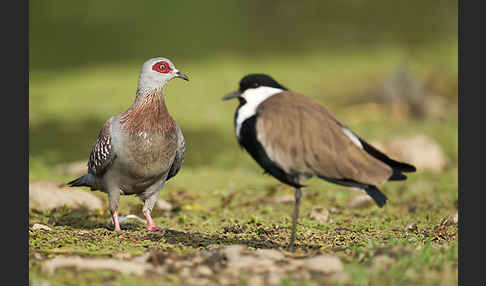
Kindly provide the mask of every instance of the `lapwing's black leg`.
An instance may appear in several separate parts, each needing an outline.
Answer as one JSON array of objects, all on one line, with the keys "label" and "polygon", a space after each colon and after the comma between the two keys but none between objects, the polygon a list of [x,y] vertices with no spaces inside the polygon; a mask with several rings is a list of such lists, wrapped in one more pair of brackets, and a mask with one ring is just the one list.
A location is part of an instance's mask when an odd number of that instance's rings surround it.
[{"label": "lapwing's black leg", "polygon": [[300,188],[296,188],[295,191],[295,195],[294,212],[292,220],[292,227],[290,240],[289,247],[290,252],[294,252],[295,250],[294,244],[296,231],[296,225],[298,220],[299,214],[299,209],[301,197],[302,193]]}]

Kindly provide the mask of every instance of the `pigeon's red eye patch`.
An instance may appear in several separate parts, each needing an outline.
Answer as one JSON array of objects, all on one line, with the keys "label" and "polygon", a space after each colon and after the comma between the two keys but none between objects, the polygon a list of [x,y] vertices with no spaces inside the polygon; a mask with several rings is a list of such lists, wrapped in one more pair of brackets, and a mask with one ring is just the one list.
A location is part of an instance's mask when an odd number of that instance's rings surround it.
[{"label": "pigeon's red eye patch", "polygon": [[168,63],[164,61],[161,61],[156,63],[152,66],[152,70],[156,71],[160,73],[167,73],[171,71],[171,69]]}]

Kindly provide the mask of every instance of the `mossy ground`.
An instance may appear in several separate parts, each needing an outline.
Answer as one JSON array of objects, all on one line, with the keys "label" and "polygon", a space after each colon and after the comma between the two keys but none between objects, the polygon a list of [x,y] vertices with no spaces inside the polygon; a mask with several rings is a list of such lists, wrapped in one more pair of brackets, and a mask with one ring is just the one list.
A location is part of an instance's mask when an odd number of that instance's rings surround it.
[{"label": "mossy ground", "polygon": [[[176,275],[139,277],[118,274],[106,271],[84,272],[63,269],[50,276],[40,270],[41,260],[59,255],[79,255],[89,257],[111,257],[134,256],[155,250],[182,257],[207,249],[234,244],[245,244],[252,248],[276,248],[285,251],[289,238],[293,203],[275,202],[279,197],[293,195],[292,189],[265,175],[257,164],[237,146],[232,125],[235,103],[220,101],[224,94],[235,89],[240,78],[248,72],[267,72],[292,89],[297,90],[325,104],[336,116],[364,138],[378,140],[403,135],[426,134],[439,142],[449,162],[445,170],[439,173],[420,171],[410,175],[408,181],[388,183],[380,188],[390,198],[385,208],[348,209],[347,204],[359,191],[343,188],[313,178],[306,183],[298,228],[296,253],[287,255],[300,257],[323,253],[340,256],[353,285],[457,285],[458,263],[457,225],[443,225],[444,218],[457,213],[458,183],[457,166],[457,104],[448,110],[445,119],[394,119],[387,110],[363,110],[356,102],[369,99],[362,95],[383,77],[405,63],[420,81],[434,75],[441,79],[440,96],[457,103],[457,46],[440,45],[408,53],[392,46],[383,51],[344,52],[340,54],[313,54],[296,57],[269,56],[264,59],[248,59],[227,55],[205,61],[191,62],[173,59],[179,69],[189,75],[191,82],[173,81],[166,87],[167,105],[185,134],[187,145],[186,161],[180,173],[166,184],[160,196],[175,207],[169,214],[154,210],[155,222],[168,230],[161,232],[147,232],[143,223],[133,222],[122,224],[122,232],[111,232],[106,194],[94,192],[106,202],[103,211],[74,210],[65,208],[42,212],[30,211],[29,224],[40,223],[50,225],[54,231],[29,231],[30,280],[47,280],[53,285],[125,285],[184,284]],[[86,159],[104,121],[110,116],[127,108],[133,99],[140,63],[128,63],[117,65],[102,65],[62,71],[30,71],[30,145],[29,178],[65,182],[71,179],[54,171],[57,164]],[[141,204],[136,197],[121,197],[121,215],[134,214],[141,216]],[[394,264],[385,272],[371,272],[373,259],[381,253],[394,258]],[[309,218],[312,208],[317,206],[329,209],[332,223],[320,223]],[[282,280],[281,285],[316,285],[316,281],[299,281],[289,278]]]}]

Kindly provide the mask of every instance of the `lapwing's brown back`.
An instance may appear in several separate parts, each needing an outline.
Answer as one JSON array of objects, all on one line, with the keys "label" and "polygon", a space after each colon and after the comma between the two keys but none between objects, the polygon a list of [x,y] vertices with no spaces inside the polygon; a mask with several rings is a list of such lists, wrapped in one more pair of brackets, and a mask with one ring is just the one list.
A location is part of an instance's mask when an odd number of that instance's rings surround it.
[{"label": "lapwing's brown back", "polygon": [[257,138],[264,146],[269,158],[278,164],[287,172],[293,172],[308,176],[313,175],[334,179],[352,180],[361,183],[375,185],[388,180],[392,174],[392,168],[370,155],[359,145],[359,141],[355,142],[344,132],[346,126],[339,122],[325,107],[302,95],[289,91],[285,91],[271,97],[260,104],[257,110],[257,119],[256,126]]}]

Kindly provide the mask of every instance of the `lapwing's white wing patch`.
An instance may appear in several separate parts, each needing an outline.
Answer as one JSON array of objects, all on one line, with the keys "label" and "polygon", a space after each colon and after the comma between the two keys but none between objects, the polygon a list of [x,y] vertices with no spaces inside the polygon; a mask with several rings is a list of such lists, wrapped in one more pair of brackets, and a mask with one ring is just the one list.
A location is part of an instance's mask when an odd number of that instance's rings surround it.
[{"label": "lapwing's white wing patch", "polygon": [[242,123],[247,119],[254,115],[258,106],[264,101],[268,98],[283,91],[282,89],[272,87],[260,86],[262,87],[248,89],[241,95],[246,101],[246,103],[238,109],[237,113],[238,111],[236,122],[236,135],[239,139],[239,135]]},{"label": "lapwing's white wing patch", "polygon": [[362,149],[363,149],[363,146],[360,141],[358,137],[348,129],[344,127],[342,129],[345,134],[350,138],[353,143]]}]

